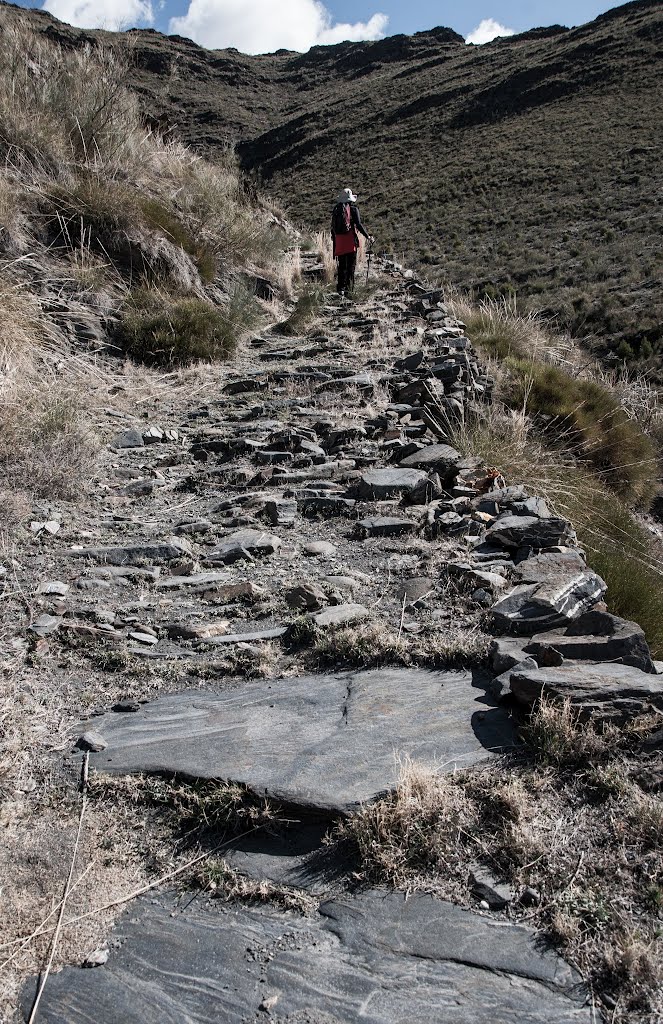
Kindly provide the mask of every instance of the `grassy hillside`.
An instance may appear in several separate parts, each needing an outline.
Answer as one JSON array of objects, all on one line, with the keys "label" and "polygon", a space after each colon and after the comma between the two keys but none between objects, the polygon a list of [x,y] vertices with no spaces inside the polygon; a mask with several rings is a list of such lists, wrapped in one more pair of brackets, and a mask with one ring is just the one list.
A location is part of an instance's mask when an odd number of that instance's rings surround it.
[{"label": "grassy hillside", "polygon": [[[660,200],[663,8],[657,0],[638,0],[571,31],[556,26],[472,48],[447,28],[384,40],[314,48],[305,55],[286,53],[251,58],[234,51],[207,51],[180,37],[166,38],[151,30],[113,37],[131,50],[132,80],[153,123],[176,127],[186,142],[216,154],[230,141],[238,142],[244,165],[256,171],[295,218],[324,225],[335,188],[348,181],[361,193],[363,213],[382,246],[424,263],[427,272],[488,297],[515,291],[603,352],[659,368],[663,346],[660,239],[663,223]],[[62,26],[41,12],[19,12],[67,46],[80,45],[90,36],[109,39],[106,33],[85,33]]]},{"label": "grassy hillside", "polygon": [[146,125],[135,96],[126,87],[127,67],[121,54],[102,48],[65,49],[21,24],[6,24],[0,37],[0,235],[0,465],[3,475],[0,503],[5,529],[24,516],[32,499],[77,497],[95,461],[94,409],[125,386],[110,379],[123,373],[125,356],[167,368],[230,356],[238,340],[264,313],[255,295],[257,279],[266,272],[276,284],[282,276],[284,247],[290,243],[283,220],[246,189],[231,151],[219,151],[214,163],[201,159],[179,142],[167,140]]}]

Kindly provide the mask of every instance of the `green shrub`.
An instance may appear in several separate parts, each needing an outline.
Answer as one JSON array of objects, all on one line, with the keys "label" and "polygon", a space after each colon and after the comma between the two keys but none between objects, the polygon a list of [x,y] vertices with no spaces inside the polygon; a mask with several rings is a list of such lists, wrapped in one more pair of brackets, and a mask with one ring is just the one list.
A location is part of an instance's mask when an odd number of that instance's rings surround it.
[{"label": "green shrub", "polygon": [[182,366],[198,360],[210,361],[228,358],[232,354],[241,335],[253,325],[258,314],[257,304],[244,288],[237,286],[225,307],[216,307],[206,300],[197,297],[169,298],[159,293],[144,289],[134,290],[124,308],[119,333],[122,346],[129,355],[144,363],[172,366]]}]

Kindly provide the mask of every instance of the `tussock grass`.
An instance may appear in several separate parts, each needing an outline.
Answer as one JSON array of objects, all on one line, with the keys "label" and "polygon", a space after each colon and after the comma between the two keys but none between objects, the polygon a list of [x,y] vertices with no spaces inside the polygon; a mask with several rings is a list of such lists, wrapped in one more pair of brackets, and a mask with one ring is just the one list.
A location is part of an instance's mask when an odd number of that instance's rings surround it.
[{"label": "tussock grass", "polygon": [[643,429],[639,414],[644,402],[649,408],[648,423],[653,424],[650,392],[632,382],[629,388],[623,378],[611,377],[567,338],[557,336],[537,314],[521,315],[515,297],[499,300],[484,300],[477,306],[452,293],[449,304],[467,326],[468,334],[481,352],[496,363],[499,399],[509,408],[533,418],[551,446],[591,468],[606,485],[628,502],[647,508],[655,493],[660,473],[660,460],[656,445]]},{"label": "tussock grass", "polygon": [[318,231],[313,238],[313,248],[319,257],[324,270],[324,280],[328,285],[334,282],[336,271],[336,266],[333,254],[333,246],[330,231]]},{"label": "tussock grass", "polygon": [[3,475],[4,506],[12,523],[23,514],[28,496],[70,498],[80,493],[81,484],[92,470],[98,444],[85,422],[84,411],[78,388],[61,377],[35,364],[35,354],[53,337],[45,323],[40,303],[25,289],[3,283],[0,287],[0,465]]},{"label": "tussock grass", "polygon": [[410,887],[417,876],[422,880],[427,873],[461,877],[467,830],[472,826],[474,815],[470,802],[453,776],[443,775],[405,758],[401,760],[399,777],[395,790],[381,800],[364,806],[360,812],[339,824],[335,832],[336,839],[350,842],[355,849],[366,881]]},{"label": "tussock grass", "polygon": [[118,337],[125,351],[139,361],[154,365],[183,366],[198,360],[212,361],[229,358],[233,353],[241,337],[256,323],[259,313],[258,305],[243,287],[236,285],[225,306],[216,306],[205,299],[194,297],[171,299],[166,295],[146,289],[134,289],[124,307]]},{"label": "tussock grass", "polygon": [[541,698],[524,729],[524,738],[538,762],[544,765],[550,765],[557,769],[589,765],[607,759],[619,736],[619,731],[614,727],[606,727],[599,733],[589,723],[580,723],[569,701],[557,704]]},{"label": "tussock grass", "polygon": [[580,379],[556,366],[510,357],[504,363],[509,376],[501,394],[507,405],[517,409],[521,408],[543,425],[552,443],[570,451],[581,461],[591,466],[608,487],[626,499],[647,508],[656,492],[660,463],[654,444],[620,405],[618,397],[603,384],[595,380]]}]

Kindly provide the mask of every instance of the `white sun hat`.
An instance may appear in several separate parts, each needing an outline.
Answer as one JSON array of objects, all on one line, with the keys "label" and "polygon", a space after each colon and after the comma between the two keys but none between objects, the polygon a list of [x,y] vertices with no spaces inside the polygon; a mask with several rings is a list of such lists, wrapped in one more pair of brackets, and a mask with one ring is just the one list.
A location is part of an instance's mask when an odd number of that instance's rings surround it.
[{"label": "white sun hat", "polygon": [[357,201],[357,197],[350,188],[345,188],[339,193],[338,197],[337,202],[342,203],[355,202]]}]

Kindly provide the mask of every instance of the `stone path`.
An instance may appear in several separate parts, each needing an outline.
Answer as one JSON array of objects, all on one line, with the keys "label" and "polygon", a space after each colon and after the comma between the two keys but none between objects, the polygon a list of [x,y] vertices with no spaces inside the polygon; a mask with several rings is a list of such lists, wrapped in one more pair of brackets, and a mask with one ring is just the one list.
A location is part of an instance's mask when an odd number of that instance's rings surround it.
[{"label": "stone path", "polygon": [[95,725],[109,746],[91,757],[91,765],[98,770],[115,773],[154,772],[191,778],[234,780],[260,794],[319,814],[347,812],[393,787],[398,775],[397,754],[448,772],[469,766],[514,744],[508,713],[492,705],[482,686],[474,689],[471,673],[442,673],[411,669],[388,669],[326,676],[311,676],[239,687],[215,696],[189,692],[160,698],[134,714],[111,713]]},{"label": "stone path", "polygon": [[[211,911],[189,906],[183,913],[171,899],[138,903],[116,926],[109,963],[98,969],[67,968],[50,980],[39,1019],[46,1024],[201,1024],[216,1021],[232,1024],[267,1019],[279,1024],[388,1024],[445,1022],[463,1024],[583,1024],[593,1019],[578,975],[555,955],[540,950],[527,928],[498,923],[424,895],[405,896],[371,890],[355,897],[325,902],[313,918],[242,907]],[[28,988],[24,1004],[28,1007],[32,990]]]},{"label": "stone path", "polygon": [[[345,887],[312,864],[322,835],[312,820],[346,813],[394,785],[399,754],[446,771],[486,760],[514,742],[503,696],[528,706],[543,692],[610,719],[623,720],[648,703],[663,708],[663,688],[640,628],[610,616],[601,603],[606,584],[586,566],[570,523],[553,515],[542,499],[450,446],[449,426],[490,402],[493,382],[478,363],[461,324],[448,315],[440,299],[394,265],[383,261],[384,284],[361,307],[329,301],[316,328],[299,340],[266,331],[201,391],[162,393],[147,418],[107,411],[108,459],[84,519],[45,504],[35,529],[42,551],[31,563],[39,578],[30,641],[35,646],[74,643],[100,665],[149,664],[114,711],[93,701],[79,732],[93,731],[91,766],[109,773],[144,771],[237,782],[297,809],[289,838],[234,845],[230,863],[254,876],[281,879],[323,895]],[[164,898],[129,909],[111,938],[111,959],[95,972],[69,968],[48,982],[38,1021],[245,1021],[257,1019],[320,1024],[347,1021],[589,1021],[569,967],[537,946],[527,931],[423,897],[345,893],[307,920],[276,910],[175,908]],[[443,665],[440,671],[406,668],[312,672],[327,635],[326,660],[336,642],[351,659],[351,643],[364,644],[357,663],[384,649],[407,649],[415,663]],[[248,682],[242,676],[270,656],[270,679]]]}]

